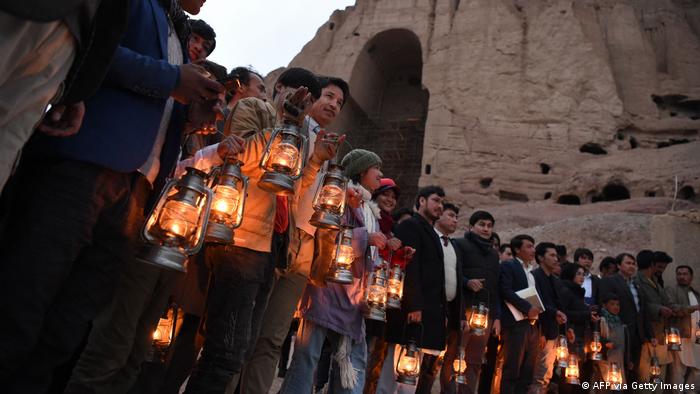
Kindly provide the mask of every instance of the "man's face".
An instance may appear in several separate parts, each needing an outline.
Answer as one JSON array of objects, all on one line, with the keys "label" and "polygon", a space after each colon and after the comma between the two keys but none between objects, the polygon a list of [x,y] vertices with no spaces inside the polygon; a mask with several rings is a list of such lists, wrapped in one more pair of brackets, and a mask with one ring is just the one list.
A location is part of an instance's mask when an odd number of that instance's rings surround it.
[{"label": "man's face", "polygon": [[505,261],[510,260],[513,258],[513,255],[510,247],[506,247],[499,255],[499,261],[501,262]]},{"label": "man's face", "polygon": [[471,227],[471,231],[480,237],[487,240],[492,238],[493,230],[493,222],[489,220],[480,219]]},{"label": "man's face", "polygon": [[614,315],[618,315],[620,311],[620,304],[619,300],[610,300],[604,304],[605,308],[609,312]]},{"label": "man's face", "polygon": [[457,213],[450,209],[445,209],[442,214],[435,224],[438,226],[440,231],[444,233],[444,235],[450,235],[454,233],[457,229],[458,217]]},{"label": "man's face", "polygon": [[432,194],[426,198],[424,197],[420,197],[419,202],[419,209],[422,214],[429,220],[434,221],[438,219],[442,215],[443,207],[443,198],[436,194]]},{"label": "man's face", "polygon": [[522,246],[516,252],[516,256],[525,262],[531,262],[535,260],[535,248],[534,243],[528,240],[523,240]]},{"label": "man's face", "polygon": [[337,86],[331,84],[323,88],[321,96],[314,104],[310,111],[309,115],[318,122],[321,127],[328,127],[338,115],[344,102],[344,98],[343,91]]},{"label": "man's face", "polygon": [[206,59],[212,46],[212,42],[203,38],[203,37],[196,33],[191,33],[188,42],[188,51],[191,63],[200,63]]},{"label": "man's face", "polygon": [[636,274],[637,268],[637,264],[635,259],[629,256],[625,256],[622,261],[619,267],[619,272],[627,278],[630,278]]},{"label": "man's face", "polygon": [[199,14],[201,8],[207,0],[181,0],[180,3],[183,10],[192,15],[196,15]]},{"label": "man's face", "polygon": [[658,275],[662,275],[666,268],[668,264],[669,263],[656,262],[652,264],[652,265],[654,272],[654,274]]},{"label": "man's face", "polygon": [[391,213],[395,208],[397,203],[396,196],[394,189],[389,189],[376,196],[376,202],[380,209],[381,210],[387,213]]},{"label": "man's face", "polygon": [[689,286],[692,281],[692,275],[688,269],[686,268],[680,268],[676,270],[676,277],[678,285],[685,286]]},{"label": "man's face", "polygon": [[381,179],[383,175],[379,167],[380,166],[373,166],[366,171],[362,174],[360,182],[362,186],[366,188],[368,191],[372,192],[381,186]]},{"label": "man's face", "polygon": [[586,255],[581,255],[583,256],[580,256],[577,262],[580,265],[587,271],[590,271],[593,261],[590,257]]},{"label": "man's face", "polygon": [[251,97],[254,97],[267,102],[266,88],[263,81],[258,75],[251,72],[249,82],[247,85],[242,85],[237,88],[237,94],[239,95],[239,99]]},{"label": "man's face", "polygon": [[547,248],[544,256],[540,256],[539,264],[546,272],[557,274],[555,273],[560,272],[559,262],[559,258],[555,248]]}]

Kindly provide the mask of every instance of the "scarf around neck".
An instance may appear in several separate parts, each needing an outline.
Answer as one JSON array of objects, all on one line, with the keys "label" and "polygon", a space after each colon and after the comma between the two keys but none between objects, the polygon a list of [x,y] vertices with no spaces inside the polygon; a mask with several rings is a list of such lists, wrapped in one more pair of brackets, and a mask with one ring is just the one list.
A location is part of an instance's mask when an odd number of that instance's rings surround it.
[{"label": "scarf around neck", "polygon": [[467,235],[466,238],[476,244],[482,253],[483,254],[488,254],[493,247],[491,241],[485,239],[481,237],[475,233],[470,231]]},{"label": "scarf around neck", "polygon": [[620,315],[614,315],[608,311],[604,306],[602,309],[601,307],[601,313],[602,315],[605,319],[608,325],[612,327],[615,326],[622,325],[622,322],[619,316]]}]

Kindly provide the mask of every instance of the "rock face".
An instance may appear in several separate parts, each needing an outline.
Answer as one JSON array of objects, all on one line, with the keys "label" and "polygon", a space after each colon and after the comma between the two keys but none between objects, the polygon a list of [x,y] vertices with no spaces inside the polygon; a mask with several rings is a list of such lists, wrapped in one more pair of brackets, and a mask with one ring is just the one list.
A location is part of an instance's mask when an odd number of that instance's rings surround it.
[{"label": "rock face", "polygon": [[349,81],[352,95],[335,128],[348,133],[351,146],[373,149],[384,158],[384,173],[396,178],[405,191],[401,203],[409,203],[419,185],[441,184],[451,199],[463,207],[488,207],[548,200],[565,204],[583,204],[636,197],[679,197],[697,201],[700,177],[700,0],[358,0],[355,6],[334,13],[290,65],[307,67],[321,74],[337,75]]}]

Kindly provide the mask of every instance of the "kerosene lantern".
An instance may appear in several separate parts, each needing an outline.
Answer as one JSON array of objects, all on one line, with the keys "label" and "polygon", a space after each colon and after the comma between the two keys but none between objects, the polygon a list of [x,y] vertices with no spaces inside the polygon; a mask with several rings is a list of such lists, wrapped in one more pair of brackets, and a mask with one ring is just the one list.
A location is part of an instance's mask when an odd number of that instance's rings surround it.
[{"label": "kerosene lantern", "polygon": [[557,339],[557,345],[555,350],[557,358],[557,366],[560,368],[566,368],[568,364],[568,359],[569,353],[568,349],[567,340],[564,335],[559,335]]},{"label": "kerosene lantern", "polygon": [[591,341],[589,345],[589,359],[595,361],[600,361],[604,360],[603,347],[602,341],[601,339],[601,335],[599,331],[593,331]]},{"label": "kerosene lantern", "polygon": [[341,220],[345,210],[347,185],[347,178],[342,174],[343,167],[333,163],[328,165],[328,168],[314,198],[313,207],[315,211],[309,222],[313,226],[322,228],[333,229],[339,229],[341,226]]},{"label": "kerosene lantern", "polygon": [[[257,185],[263,190],[280,195],[294,195],[294,182],[300,178],[307,159],[308,151],[308,138],[300,133],[299,126],[285,119],[284,126],[274,129],[266,146],[259,166],[264,172]],[[289,104],[285,102],[285,110]]]},{"label": "kerosene lantern", "polygon": [[470,333],[474,335],[480,336],[485,335],[488,327],[488,314],[489,310],[486,304],[481,302],[472,308],[471,315],[469,321]]},{"label": "kerosene lantern", "polygon": [[352,245],[353,229],[350,227],[344,227],[339,233],[337,238],[335,254],[328,273],[326,277],[326,281],[342,284],[349,284],[353,283],[354,277],[351,269],[354,258],[354,253]]},{"label": "kerosene lantern", "polygon": [[622,387],[622,372],[619,365],[615,362],[611,362],[609,368],[606,379],[609,388],[613,391],[621,391]]},{"label": "kerosene lantern", "polygon": [[179,313],[178,305],[172,304],[167,309],[163,315],[159,320],[158,324],[152,335],[152,354],[148,357],[151,362],[164,362],[168,350],[174,338],[175,338],[178,325]]},{"label": "kerosene lantern", "polygon": [[403,289],[403,284],[404,274],[402,269],[400,265],[396,264],[392,264],[392,266],[389,272],[389,276],[387,288],[387,308],[392,309],[401,309],[401,304]]},{"label": "kerosene lantern", "polygon": [[467,384],[467,380],[466,373],[467,364],[465,358],[465,349],[462,347],[460,347],[458,357],[456,357],[453,363],[453,374],[455,382],[459,384]]},{"label": "kerosene lantern", "polygon": [[680,331],[675,327],[668,327],[665,332],[665,338],[668,351],[681,351],[681,342]]},{"label": "kerosene lantern", "polygon": [[242,174],[240,161],[232,157],[227,157],[222,166],[214,168],[210,174],[211,186],[213,194],[210,214],[205,237],[205,242],[229,244],[233,242],[233,230],[241,225],[248,186],[248,178]]},{"label": "kerosene lantern", "polygon": [[386,321],[387,280],[386,262],[385,261],[370,273],[367,282],[365,299],[368,308],[364,316],[369,319],[381,321]]},{"label": "kerosene lantern", "polygon": [[397,377],[397,382],[408,385],[416,386],[418,378],[420,372],[421,354],[415,342],[411,340],[407,344],[402,347],[397,363],[396,369]]},{"label": "kerosene lantern", "polygon": [[212,196],[212,192],[206,185],[207,174],[197,169],[188,167],[180,180],[170,180],[165,186],[159,197],[158,202],[149,215],[142,232],[145,243],[136,256],[138,260],[161,267],[184,272],[187,257],[198,252],[202,245],[210,211]]},{"label": "kerosene lantern", "polygon": [[661,374],[661,369],[660,362],[654,351],[654,355],[651,357],[649,370],[650,378],[650,382],[656,384],[662,383]]},{"label": "kerosene lantern", "polygon": [[700,321],[699,319],[696,330],[695,331],[695,342],[696,344],[700,344]]},{"label": "kerosene lantern", "polygon": [[576,385],[580,384],[579,376],[580,370],[579,372],[578,355],[571,353],[573,354],[569,354],[567,365],[565,371],[565,375],[566,383]]}]

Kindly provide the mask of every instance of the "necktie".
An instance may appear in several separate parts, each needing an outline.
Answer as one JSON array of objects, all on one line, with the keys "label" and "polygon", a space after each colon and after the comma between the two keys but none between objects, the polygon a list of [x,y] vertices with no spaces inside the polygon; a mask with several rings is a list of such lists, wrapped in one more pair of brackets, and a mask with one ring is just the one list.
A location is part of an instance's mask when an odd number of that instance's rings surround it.
[{"label": "necktie", "polygon": [[448,246],[449,242],[449,237],[445,235],[441,236],[441,237],[444,246]]}]

